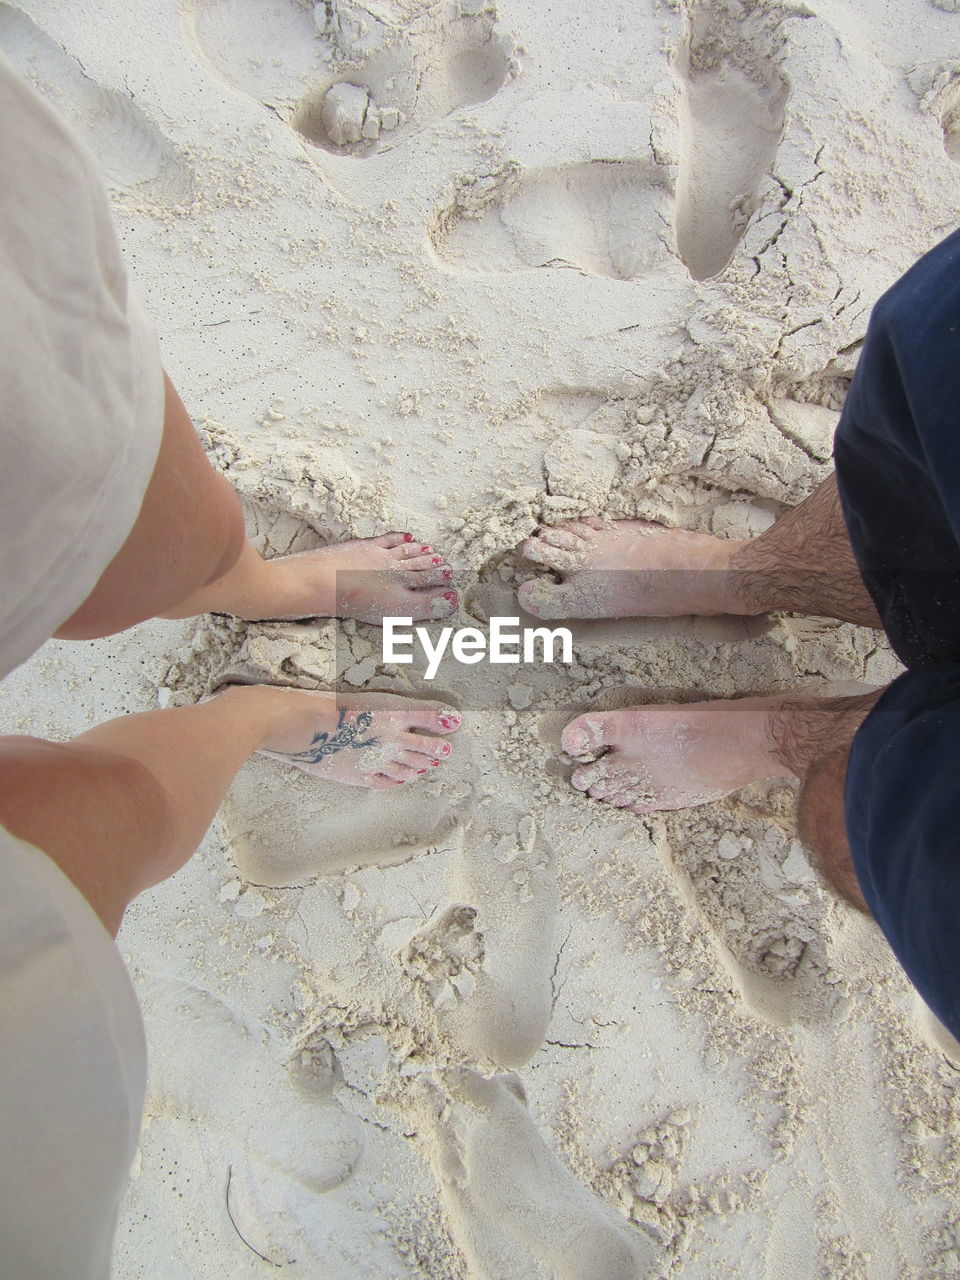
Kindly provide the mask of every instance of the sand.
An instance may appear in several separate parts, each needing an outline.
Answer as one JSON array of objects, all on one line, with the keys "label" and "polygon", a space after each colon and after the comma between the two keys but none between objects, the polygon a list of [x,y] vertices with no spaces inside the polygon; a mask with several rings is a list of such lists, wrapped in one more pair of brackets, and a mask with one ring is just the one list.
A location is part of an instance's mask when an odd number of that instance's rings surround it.
[{"label": "sand", "polygon": [[[190,701],[230,673],[327,688],[337,669],[346,685],[451,699],[466,715],[455,759],[442,775],[389,797],[332,787],[260,758],[244,768],[196,859],[131,909],[119,940],[142,1000],[152,1063],[143,1138],[117,1236],[116,1276],[237,1280],[272,1273],[336,1280],[617,1280],[637,1277],[922,1280],[960,1275],[958,1069],[938,1047],[882,937],[824,892],[793,834],[794,787],[772,782],[687,812],[641,819],[603,809],[570,789],[558,732],[575,712],[653,698],[799,688],[840,691],[885,683],[899,668],[875,633],[827,621],[790,618],[576,623],[574,665],[490,669],[445,662],[429,687],[411,667],[383,667],[377,630],[356,624],[149,623],[110,641],[45,647],[0,690],[4,727],[61,738],[119,712]],[[740,538],[761,530],[829,473],[830,439],[876,297],[955,224],[960,206],[960,18],[955,0],[733,0],[575,4],[325,0],[107,0],[95,6],[29,0],[28,11],[0,4],[0,44],[87,135],[110,182],[125,253],[162,337],[165,360],[217,464],[246,498],[252,534],[272,553],[409,526],[448,555],[463,588],[463,626],[514,613],[513,588],[532,571],[511,550],[541,522],[586,513],[639,516]]]}]

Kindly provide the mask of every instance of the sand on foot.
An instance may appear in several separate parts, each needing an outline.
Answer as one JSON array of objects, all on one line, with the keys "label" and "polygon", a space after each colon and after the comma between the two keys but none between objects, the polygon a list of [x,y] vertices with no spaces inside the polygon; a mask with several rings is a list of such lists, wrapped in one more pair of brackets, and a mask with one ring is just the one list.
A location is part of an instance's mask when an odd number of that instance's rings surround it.
[{"label": "sand on foot", "polygon": [[379,625],[386,616],[410,617],[416,620],[445,618],[455,611],[459,603],[458,593],[452,588],[453,570],[440,553],[408,532],[391,532],[374,538],[350,540],[267,561],[281,603],[274,616],[286,620],[310,617],[342,617]]},{"label": "sand on foot", "polygon": [[377,693],[349,695],[260,685],[284,701],[275,705],[282,711],[262,748],[257,753],[291,765],[323,780],[382,790],[413,781],[436,770],[453,752],[447,736],[460,729],[460,713],[446,704]]},{"label": "sand on foot", "polygon": [[683,704],[643,705],[606,712],[589,712],[572,720],[562,732],[562,749],[582,763],[571,776],[572,786],[607,804],[642,814],[660,810],[673,810],[709,803],[760,779],[793,776],[793,772],[775,758],[769,733],[770,711],[783,699],[758,697]]},{"label": "sand on foot", "polygon": [[742,543],[638,520],[604,521],[597,517],[586,517],[557,526],[543,526],[521,546],[523,557],[554,571],[560,580],[542,577],[523,582],[517,594],[521,604],[533,615],[547,619],[573,618],[611,618],[641,616],[713,615],[748,611],[730,593],[730,558]]}]

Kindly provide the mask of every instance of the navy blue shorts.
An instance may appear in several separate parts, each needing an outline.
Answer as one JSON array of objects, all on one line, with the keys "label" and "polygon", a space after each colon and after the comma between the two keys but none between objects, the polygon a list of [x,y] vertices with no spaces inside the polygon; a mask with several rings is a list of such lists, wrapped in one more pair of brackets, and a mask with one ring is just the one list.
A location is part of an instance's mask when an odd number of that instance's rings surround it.
[{"label": "navy blue shorts", "polygon": [[956,232],[912,267],[876,305],[835,437],[835,464],[842,507],[858,565],[895,651],[908,669],[886,691],[858,731],[852,746],[844,791],[847,833],[858,879],[868,905],[911,981],[938,1018],[960,1039],[960,573],[960,232]]}]

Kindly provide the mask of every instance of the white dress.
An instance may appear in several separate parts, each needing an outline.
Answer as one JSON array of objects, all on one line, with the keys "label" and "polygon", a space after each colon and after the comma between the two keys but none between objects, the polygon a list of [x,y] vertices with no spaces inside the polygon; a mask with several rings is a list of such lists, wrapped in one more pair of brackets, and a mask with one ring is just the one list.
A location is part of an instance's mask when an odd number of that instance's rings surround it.
[{"label": "white dress", "polygon": [[[91,154],[54,111],[0,56],[0,679],[35,651],[82,604],[134,525],[159,449],[163,423],[163,382],[156,335],[131,294],[103,187]],[[0,828],[0,1273],[12,1280],[100,1280],[108,1275],[117,1214],[138,1137],[147,1074],[143,1028],[134,990],[115,944],[84,897],[46,855]]]}]

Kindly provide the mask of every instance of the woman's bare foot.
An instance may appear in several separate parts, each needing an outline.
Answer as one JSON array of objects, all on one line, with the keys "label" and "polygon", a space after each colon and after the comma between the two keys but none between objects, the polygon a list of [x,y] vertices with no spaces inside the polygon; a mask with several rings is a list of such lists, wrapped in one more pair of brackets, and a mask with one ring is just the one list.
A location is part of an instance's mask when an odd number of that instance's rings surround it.
[{"label": "woman's bare foot", "polygon": [[754,612],[734,596],[729,587],[730,558],[744,543],[635,520],[604,521],[595,517],[587,517],[556,527],[544,527],[522,545],[523,556],[560,574],[559,582],[543,577],[524,582],[517,593],[522,606],[536,616],[547,619],[695,615]]},{"label": "woman's bare foot", "polygon": [[776,743],[771,731],[771,716],[786,702],[782,696],[677,704],[636,706],[608,712],[589,712],[571,721],[562,732],[562,747],[570,756],[587,762],[573,772],[572,786],[607,804],[642,814],[665,809],[674,810],[711,802],[763,778],[795,776],[793,769],[777,757]]},{"label": "woman's bare foot", "polygon": [[411,617],[415,620],[447,618],[458,608],[460,596],[452,586],[453,571],[442,556],[407,532],[391,532],[375,538],[351,540],[292,555],[263,560],[248,543],[231,571],[179,605],[168,617],[184,617],[213,610],[252,620],[347,617],[379,625],[385,616]]},{"label": "woman's bare foot", "polygon": [[380,624],[385,616],[410,616],[416,620],[445,618],[454,612],[460,600],[451,584],[453,571],[440,554],[408,533],[393,532],[371,539],[356,539],[265,562],[267,569],[276,573],[277,591],[287,603],[277,617],[328,616],[345,617]]},{"label": "woman's bare foot", "polygon": [[263,685],[228,687],[215,697],[257,697],[265,735],[258,752],[326,780],[383,790],[432,774],[452,753],[452,745],[444,739],[461,727],[460,712],[448,705],[379,693],[337,694]]}]

